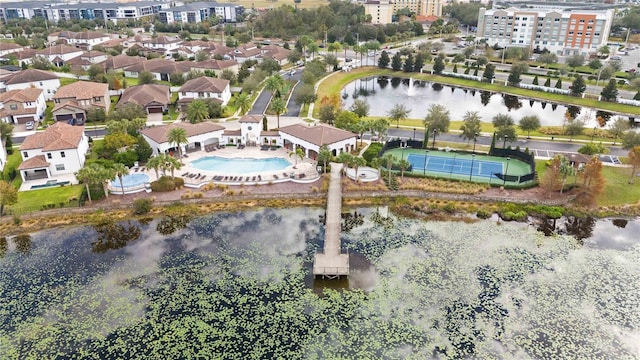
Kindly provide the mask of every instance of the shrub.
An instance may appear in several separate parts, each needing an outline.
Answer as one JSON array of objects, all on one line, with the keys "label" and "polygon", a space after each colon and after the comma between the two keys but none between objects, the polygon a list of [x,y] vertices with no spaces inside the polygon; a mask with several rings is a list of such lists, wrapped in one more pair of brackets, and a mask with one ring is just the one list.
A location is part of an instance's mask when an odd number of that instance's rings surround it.
[{"label": "shrub", "polygon": [[582,146],[582,147],[578,149],[578,152],[585,155],[604,154],[608,153],[609,152],[608,148],[604,147],[602,143],[589,143]]},{"label": "shrub", "polygon": [[456,212],[456,206],[454,203],[448,202],[450,203],[445,204],[442,209],[447,213],[452,214]]},{"label": "shrub", "polygon": [[151,183],[151,187],[152,191],[159,192],[173,191],[176,187],[176,182],[175,184],[174,179],[168,176],[163,176],[159,179]]},{"label": "shrub", "polygon": [[511,211],[507,211],[503,212],[500,213],[500,217],[505,221],[517,221],[521,222],[526,220],[528,215],[524,210],[522,210],[515,213]]},{"label": "shrub", "polygon": [[383,144],[374,142],[370,144],[366,151],[362,155],[365,160],[367,160],[367,164],[371,165],[370,164],[373,159],[378,157],[378,155],[381,150],[383,146]]},{"label": "shrub", "polygon": [[177,177],[173,179],[176,188],[182,188],[184,185],[184,179],[180,177]]},{"label": "shrub", "polygon": [[480,219],[488,219],[491,215],[491,213],[483,209],[479,209],[476,214],[476,216]]},{"label": "shrub", "polygon": [[136,199],[134,202],[134,214],[137,215],[141,215],[150,212],[152,205],[153,200],[145,198],[140,198],[142,199]]}]

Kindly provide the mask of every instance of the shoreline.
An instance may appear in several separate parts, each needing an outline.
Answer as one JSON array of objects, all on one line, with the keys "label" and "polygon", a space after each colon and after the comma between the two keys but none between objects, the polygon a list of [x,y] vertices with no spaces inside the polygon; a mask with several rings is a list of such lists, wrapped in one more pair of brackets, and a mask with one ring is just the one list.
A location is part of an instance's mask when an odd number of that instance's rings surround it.
[{"label": "shoreline", "polygon": [[[323,187],[323,178],[313,183],[281,189],[281,185],[276,184],[251,188],[247,186],[229,187],[202,193],[185,188],[166,193],[144,193],[121,196],[114,195],[83,207],[49,209],[17,216],[6,215],[0,219],[0,233],[6,236],[35,232],[56,227],[81,226],[91,225],[103,222],[107,219],[113,221],[123,221],[129,219],[141,220],[165,216],[193,216],[222,211],[245,211],[259,208],[326,207],[326,191]],[[461,221],[460,215],[481,212],[497,213],[507,203],[523,209],[529,206],[560,207],[569,213],[600,218],[617,216],[624,217],[640,217],[640,206],[634,205],[611,208],[596,207],[591,209],[576,207],[570,203],[571,195],[566,195],[550,199],[540,199],[537,189],[521,190],[507,190],[496,188],[491,188],[481,194],[459,194],[443,192],[429,192],[418,190],[409,190],[387,191],[383,190],[361,191],[343,191],[343,203],[345,208],[386,205],[392,208],[411,207],[418,216],[437,221]],[[133,201],[145,198],[153,200],[151,211],[142,215],[133,215]],[[194,193],[201,193],[202,197],[196,197]]]}]

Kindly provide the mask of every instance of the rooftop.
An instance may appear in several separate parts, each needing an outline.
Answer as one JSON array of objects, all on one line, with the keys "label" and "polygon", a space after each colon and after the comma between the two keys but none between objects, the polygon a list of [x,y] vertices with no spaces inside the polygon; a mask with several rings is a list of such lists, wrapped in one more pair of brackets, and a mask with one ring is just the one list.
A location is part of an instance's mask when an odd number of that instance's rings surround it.
[{"label": "rooftop", "polygon": [[63,122],[57,122],[50,126],[43,132],[39,132],[26,137],[19,150],[41,149],[44,151],[53,151],[69,149],[76,149],[84,137],[84,126],[72,126]]}]

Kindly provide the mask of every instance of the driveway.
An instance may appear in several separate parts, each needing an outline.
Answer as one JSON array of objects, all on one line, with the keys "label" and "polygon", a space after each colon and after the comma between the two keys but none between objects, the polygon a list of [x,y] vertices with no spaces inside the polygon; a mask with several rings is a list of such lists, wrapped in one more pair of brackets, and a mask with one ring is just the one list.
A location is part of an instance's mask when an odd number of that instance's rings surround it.
[{"label": "driveway", "polygon": [[162,113],[149,113],[147,117],[147,125],[162,125],[163,115]]}]

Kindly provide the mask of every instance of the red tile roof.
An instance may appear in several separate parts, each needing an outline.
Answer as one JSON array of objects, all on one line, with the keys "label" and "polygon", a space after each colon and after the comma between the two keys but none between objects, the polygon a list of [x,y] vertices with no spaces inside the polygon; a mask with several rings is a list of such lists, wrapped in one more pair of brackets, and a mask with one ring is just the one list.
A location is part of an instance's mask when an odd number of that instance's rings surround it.
[{"label": "red tile roof", "polygon": [[42,93],[43,91],[42,89],[34,88],[26,88],[28,89],[11,90],[0,94],[0,103],[5,103],[10,101],[21,102],[19,103],[30,102],[35,102]]},{"label": "red tile roof", "polygon": [[25,160],[19,165],[18,170],[25,170],[37,168],[48,168],[50,165],[46,160],[44,155],[38,155],[29,159]]},{"label": "red tile roof", "polygon": [[91,99],[94,97],[104,97],[107,92],[108,94],[108,84],[102,83],[98,83],[86,81],[79,81],[60,87],[56,93],[53,97],[53,99],[75,98],[76,99]]},{"label": "red tile roof", "polygon": [[84,137],[84,126],[72,126],[62,122],[57,122],[47,128],[44,132],[40,132],[26,137],[19,150],[43,149],[41,151],[52,151],[70,149],[76,149]]},{"label": "red tile roof", "polygon": [[262,122],[262,116],[258,115],[243,115],[239,120],[240,123],[258,123]]},{"label": "red tile roof", "polygon": [[193,124],[185,122],[180,122],[167,125],[156,126],[144,129],[139,132],[151,139],[157,143],[163,143],[168,142],[168,135],[171,129],[178,127],[186,130],[188,136],[195,136],[225,129],[222,126],[211,122],[205,122]]},{"label": "red tile roof", "polygon": [[187,81],[179,90],[179,92],[203,92],[222,93],[229,84],[229,80],[223,79],[214,78],[203,76]]}]

